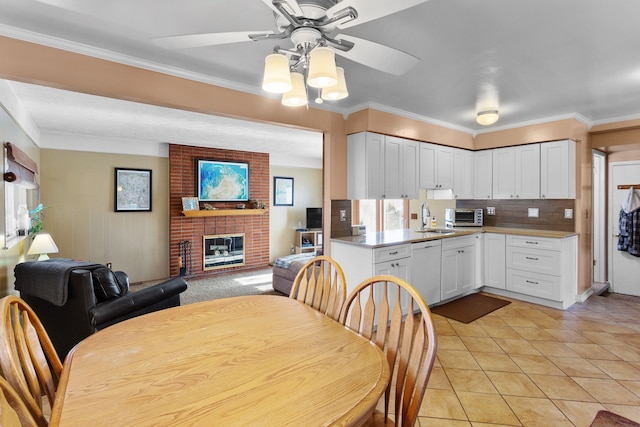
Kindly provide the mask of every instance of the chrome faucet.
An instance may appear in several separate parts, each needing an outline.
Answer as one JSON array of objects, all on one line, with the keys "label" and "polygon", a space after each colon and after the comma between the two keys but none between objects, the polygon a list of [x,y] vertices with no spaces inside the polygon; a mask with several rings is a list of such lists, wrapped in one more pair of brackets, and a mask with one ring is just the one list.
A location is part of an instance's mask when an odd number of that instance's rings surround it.
[{"label": "chrome faucet", "polygon": [[420,230],[424,230],[427,229],[427,224],[430,224],[430,213],[427,201],[422,203],[421,212],[421,225]]}]

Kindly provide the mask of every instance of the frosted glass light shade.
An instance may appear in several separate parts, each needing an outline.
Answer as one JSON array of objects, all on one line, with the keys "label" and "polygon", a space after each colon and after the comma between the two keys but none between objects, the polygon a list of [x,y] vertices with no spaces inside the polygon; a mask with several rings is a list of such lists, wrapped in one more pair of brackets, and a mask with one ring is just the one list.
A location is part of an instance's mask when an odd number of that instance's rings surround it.
[{"label": "frosted glass light shade", "polygon": [[292,83],[292,89],[288,92],[284,93],[281,101],[283,105],[288,106],[302,106],[307,104],[307,95],[305,86],[304,82],[304,78],[303,74],[296,72],[291,72],[290,76]]},{"label": "frosted glass light shade", "polygon": [[41,233],[36,235],[27,253],[27,254],[31,255],[40,254],[38,261],[42,260],[49,259],[47,253],[58,253],[58,249],[50,234],[46,233]]},{"label": "frosted glass light shade", "polygon": [[289,63],[288,58],[284,55],[275,53],[266,56],[262,88],[266,91],[272,93],[284,93],[291,90],[292,84],[290,76]]},{"label": "frosted glass light shade", "polygon": [[477,122],[482,125],[490,125],[498,121],[499,115],[497,110],[488,110],[486,111],[478,112],[477,115]]},{"label": "frosted glass light shade", "polygon": [[321,98],[325,100],[339,100],[348,97],[348,91],[346,86],[346,82],[344,73],[344,69],[341,67],[336,67],[337,74],[338,80],[336,85],[322,89]]},{"label": "frosted glass light shade", "polygon": [[309,71],[307,80],[307,84],[312,87],[321,88],[335,86],[338,80],[335,62],[335,54],[330,47],[315,47],[310,53],[309,62]]}]

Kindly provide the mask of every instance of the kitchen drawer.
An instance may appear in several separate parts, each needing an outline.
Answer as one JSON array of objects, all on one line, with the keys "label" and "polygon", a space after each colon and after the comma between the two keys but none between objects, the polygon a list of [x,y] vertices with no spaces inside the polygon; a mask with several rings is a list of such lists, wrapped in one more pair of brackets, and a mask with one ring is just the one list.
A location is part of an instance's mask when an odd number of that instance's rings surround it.
[{"label": "kitchen drawer", "polygon": [[410,244],[404,244],[402,245],[398,245],[379,248],[374,249],[374,253],[373,262],[377,263],[395,260],[411,256],[411,248]]},{"label": "kitchen drawer", "polygon": [[506,245],[509,246],[525,248],[531,248],[544,250],[561,251],[561,239],[529,236],[513,235],[506,235]]},{"label": "kitchen drawer", "polygon": [[442,252],[450,249],[455,249],[464,247],[469,246],[474,246],[476,240],[475,235],[468,235],[466,236],[454,237],[446,238],[442,239]]},{"label": "kitchen drawer", "polygon": [[562,286],[561,277],[529,272],[508,268],[506,275],[506,289],[510,291],[556,301],[562,301]]},{"label": "kitchen drawer", "polygon": [[506,264],[507,268],[518,269],[533,272],[559,276],[562,270],[562,258],[559,253],[553,251],[514,247],[506,247]]}]

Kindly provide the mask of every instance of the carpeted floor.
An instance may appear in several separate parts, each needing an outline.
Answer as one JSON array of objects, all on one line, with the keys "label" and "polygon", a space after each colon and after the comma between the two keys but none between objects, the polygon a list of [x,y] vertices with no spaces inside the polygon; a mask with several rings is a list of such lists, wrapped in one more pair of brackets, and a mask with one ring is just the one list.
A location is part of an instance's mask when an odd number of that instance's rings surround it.
[{"label": "carpeted floor", "polygon": [[[272,268],[265,269],[247,272],[224,274],[204,278],[192,279],[186,279],[188,286],[187,290],[181,294],[181,305],[188,304],[202,301],[237,296],[265,294],[268,295],[285,295],[274,290],[272,286]],[[162,281],[152,281],[131,285],[130,290],[132,292],[152,285]]]}]

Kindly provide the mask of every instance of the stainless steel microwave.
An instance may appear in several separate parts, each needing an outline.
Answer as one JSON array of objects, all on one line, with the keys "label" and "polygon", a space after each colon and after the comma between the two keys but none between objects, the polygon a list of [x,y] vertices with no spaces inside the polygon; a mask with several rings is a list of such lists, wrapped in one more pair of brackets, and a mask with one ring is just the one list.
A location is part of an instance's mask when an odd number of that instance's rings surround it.
[{"label": "stainless steel microwave", "polygon": [[453,226],[457,227],[478,226],[483,226],[483,209],[470,209],[458,208],[456,209],[448,209],[445,215],[447,219],[451,218],[453,221]]}]

